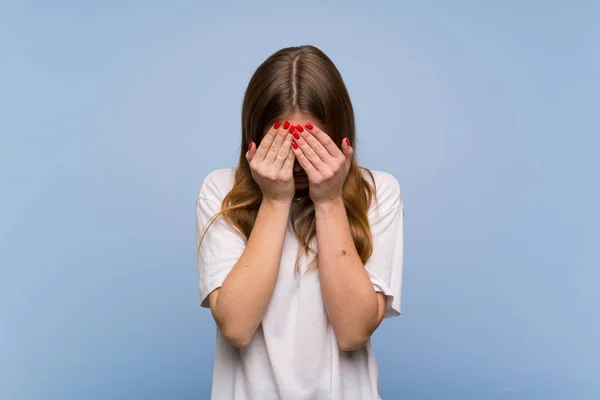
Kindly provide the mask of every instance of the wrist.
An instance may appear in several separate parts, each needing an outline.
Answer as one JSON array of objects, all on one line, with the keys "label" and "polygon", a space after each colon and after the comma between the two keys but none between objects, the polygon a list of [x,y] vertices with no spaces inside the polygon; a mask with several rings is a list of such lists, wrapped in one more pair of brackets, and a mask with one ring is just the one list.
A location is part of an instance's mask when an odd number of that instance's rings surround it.
[{"label": "wrist", "polygon": [[343,209],[345,210],[344,202],[341,196],[338,196],[333,198],[325,200],[314,202],[315,212],[317,214],[327,215],[338,210]]},{"label": "wrist", "polygon": [[262,204],[276,208],[282,208],[289,207],[291,206],[292,198],[286,199],[279,199],[263,197],[262,202]]}]

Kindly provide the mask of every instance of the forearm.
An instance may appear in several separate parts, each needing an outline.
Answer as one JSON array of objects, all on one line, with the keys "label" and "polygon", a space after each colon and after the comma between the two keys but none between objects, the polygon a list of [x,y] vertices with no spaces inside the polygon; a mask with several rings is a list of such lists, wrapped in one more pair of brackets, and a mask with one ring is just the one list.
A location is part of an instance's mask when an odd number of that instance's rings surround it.
[{"label": "forearm", "polygon": [[224,336],[231,342],[240,347],[246,347],[263,318],[271,298],[277,279],[290,210],[290,204],[264,201],[261,205],[253,228],[244,251],[237,262],[224,281],[216,296],[211,307],[216,322]]},{"label": "forearm", "polygon": [[377,296],[375,291],[354,244],[345,208],[342,199],[340,198],[331,202],[315,204],[315,210],[318,252],[318,262],[322,296],[327,314],[337,338],[338,343],[343,350],[351,350],[359,347],[366,342],[379,323],[378,314],[378,303]]}]

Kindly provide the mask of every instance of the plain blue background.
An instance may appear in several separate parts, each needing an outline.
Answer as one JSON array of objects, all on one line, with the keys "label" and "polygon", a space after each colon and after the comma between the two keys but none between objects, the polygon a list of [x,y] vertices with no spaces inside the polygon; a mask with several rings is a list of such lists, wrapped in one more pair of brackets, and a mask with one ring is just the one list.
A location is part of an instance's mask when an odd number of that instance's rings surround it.
[{"label": "plain blue background", "polygon": [[395,174],[403,187],[406,212],[403,316],[385,321],[372,339],[381,371],[381,392],[383,399],[600,399],[599,183],[599,135],[600,7],[594,1],[337,2],[226,2],[219,4],[188,1],[75,2],[12,1],[0,5],[0,399],[208,399],[214,352],[215,330],[209,311],[200,308],[195,261],[194,204],[201,180],[211,169],[234,166],[239,153],[241,100],[253,70],[274,51],[291,45],[314,44],[326,52],[341,70],[355,105],[358,132],[357,153],[361,165]]}]

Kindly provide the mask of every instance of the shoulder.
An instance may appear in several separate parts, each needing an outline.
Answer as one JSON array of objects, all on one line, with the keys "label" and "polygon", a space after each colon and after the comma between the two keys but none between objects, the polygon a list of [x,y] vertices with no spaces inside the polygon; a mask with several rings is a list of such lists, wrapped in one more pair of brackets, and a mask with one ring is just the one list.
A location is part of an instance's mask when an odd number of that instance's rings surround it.
[{"label": "shoulder", "polygon": [[402,189],[398,180],[392,174],[387,172],[369,169],[362,167],[361,168],[367,182],[374,184],[376,201],[371,206],[371,208],[377,207],[382,210],[387,210],[398,207],[403,207]]},{"label": "shoulder", "polygon": [[235,168],[223,168],[214,170],[207,174],[203,180],[199,192],[198,197],[201,198],[214,201],[221,203],[223,199],[229,192],[233,186],[235,178]]}]

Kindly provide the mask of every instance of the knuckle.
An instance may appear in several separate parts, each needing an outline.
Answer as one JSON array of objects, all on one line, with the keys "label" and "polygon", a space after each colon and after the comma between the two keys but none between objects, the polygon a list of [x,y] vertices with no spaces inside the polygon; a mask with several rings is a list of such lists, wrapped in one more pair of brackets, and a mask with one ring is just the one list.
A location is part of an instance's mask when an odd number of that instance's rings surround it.
[{"label": "knuckle", "polygon": [[264,178],[267,176],[268,171],[265,169],[264,164],[261,164],[257,169],[256,171],[258,175]]}]

